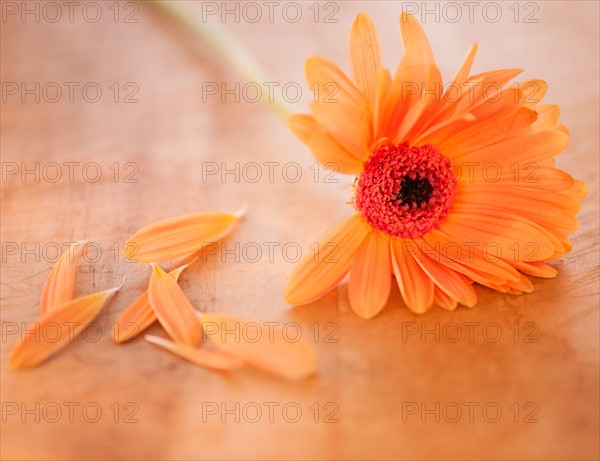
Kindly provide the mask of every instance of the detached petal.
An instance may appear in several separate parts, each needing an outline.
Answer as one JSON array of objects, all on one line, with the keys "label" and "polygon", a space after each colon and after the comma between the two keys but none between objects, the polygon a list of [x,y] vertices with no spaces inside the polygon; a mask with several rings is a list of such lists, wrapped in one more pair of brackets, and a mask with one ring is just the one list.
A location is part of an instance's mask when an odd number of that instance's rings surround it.
[{"label": "detached petal", "polygon": [[240,215],[216,212],[198,212],[156,222],[141,229],[131,236],[125,246],[125,253],[127,258],[136,262],[148,263],[172,260],[189,254],[199,250],[206,245],[222,238],[231,232],[238,223],[241,217]]},{"label": "detached petal", "polygon": [[190,362],[203,367],[215,370],[232,370],[237,369],[243,366],[243,362],[236,358],[230,355],[213,351],[185,345],[173,342],[156,336],[147,335],[143,338],[149,342],[163,348],[184,359]]},{"label": "detached petal", "polygon": [[359,215],[355,214],[341,223],[329,232],[319,243],[316,251],[310,251],[295,267],[286,284],[284,295],[287,302],[291,304],[306,304],[318,299],[336,287],[347,274],[350,269],[354,255],[370,230],[369,227]]},{"label": "detached petal", "polygon": [[[119,317],[113,326],[113,340],[117,343],[122,343],[132,339],[147,328],[157,320],[155,313],[150,304],[148,289],[143,294],[138,297]],[[179,267],[169,272],[169,275],[177,282],[180,275],[191,263]]]},{"label": "detached petal", "polygon": [[15,346],[10,354],[10,366],[14,369],[32,368],[41,363],[68,345],[96,316],[107,299],[121,287],[117,287],[112,289],[75,299],[47,313],[27,334],[24,341]]},{"label": "detached petal", "polygon": [[42,316],[71,300],[73,296],[74,292],[77,259],[81,256],[81,249],[86,241],[79,241],[69,245],[69,248],[64,251],[59,259],[53,267],[47,279],[41,295],[40,304],[40,310]]},{"label": "detached petal", "polygon": [[282,329],[256,322],[246,320],[228,315],[215,313],[200,314],[200,319],[206,336],[225,352],[247,364],[267,372],[289,379],[297,380],[305,378],[316,372],[317,362],[317,355],[313,345],[302,339],[288,338]]},{"label": "detached petal", "polygon": [[202,340],[202,329],[196,315],[195,310],[173,277],[172,277],[159,267],[155,266],[151,275],[148,292],[150,304],[157,318],[170,337],[177,342],[191,346],[197,345]]}]

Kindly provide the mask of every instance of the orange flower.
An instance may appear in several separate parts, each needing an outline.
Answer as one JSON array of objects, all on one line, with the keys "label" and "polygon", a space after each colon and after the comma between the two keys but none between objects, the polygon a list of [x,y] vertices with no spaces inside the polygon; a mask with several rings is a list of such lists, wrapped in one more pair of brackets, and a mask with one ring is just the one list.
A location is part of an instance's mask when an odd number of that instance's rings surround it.
[{"label": "orange flower", "polygon": [[579,228],[575,215],[580,208],[578,200],[586,194],[586,185],[554,167],[554,157],[564,150],[570,137],[567,128],[558,122],[558,106],[539,103],[547,88],[542,80],[531,80],[506,86],[522,70],[506,69],[468,76],[477,50],[474,44],[451,83],[444,85],[424,31],[413,17],[403,13],[399,21],[405,52],[394,76],[381,65],[378,37],[370,17],[360,13],[351,27],[349,45],[351,80],[335,64],[320,57],[310,57],[306,63],[306,76],[310,86],[319,90],[311,107],[312,115],[292,115],[287,125],[310,149],[319,162],[342,173],[356,175],[353,203],[356,213],[334,228],[319,244],[318,251],[305,257],[295,268],[285,288],[285,299],[292,304],[305,304],[318,299],[337,286],[350,273],[348,291],[353,311],[362,318],[373,318],[386,304],[394,276],[408,308],[422,314],[434,304],[452,311],[458,303],[471,307],[477,302],[472,282],[506,293],[532,292],[534,286],[523,274],[541,277],[554,277],[557,271],[542,261],[559,258],[572,248],[567,236]]}]

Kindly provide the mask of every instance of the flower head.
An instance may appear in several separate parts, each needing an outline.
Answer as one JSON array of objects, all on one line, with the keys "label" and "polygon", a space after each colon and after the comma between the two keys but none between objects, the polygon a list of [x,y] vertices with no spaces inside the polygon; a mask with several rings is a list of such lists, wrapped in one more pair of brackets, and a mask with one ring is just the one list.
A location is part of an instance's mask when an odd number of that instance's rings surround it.
[{"label": "flower head", "polygon": [[304,258],[295,268],[285,288],[285,298],[292,304],[308,304],[335,288],[350,273],[348,288],[351,306],[360,317],[371,318],[386,305],[394,276],[406,305],[418,314],[426,311],[434,304],[453,311],[459,303],[471,307],[477,302],[472,282],[506,293],[532,292],[534,286],[523,274],[541,277],[554,277],[557,271],[543,261],[561,257],[572,248],[567,236],[577,229],[578,200],[586,194],[585,185],[554,166],[554,157],[564,150],[569,140],[568,128],[558,122],[559,110],[555,105],[539,103],[547,90],[545,82],[535,79],[506,86],[522,70],[504,69],[469,76],[477,48],[473,44],[454,78],[444,85],[425,33],[413,16],[403,13],[399,23],[405,52],[394,76],[381,65],[379,42],[372,20],[360,13],[351,27],[349,43],[350,78],[333,63],[318,56],[306,60],[306,76],[310,87],[320,90],[311,106],[311,115],[295,114],[288,121],[289,128],[306,144],[319,162],[342,173],[356,175],[353,203],[355,214],[334,228],[318,245],[318,251]]}]

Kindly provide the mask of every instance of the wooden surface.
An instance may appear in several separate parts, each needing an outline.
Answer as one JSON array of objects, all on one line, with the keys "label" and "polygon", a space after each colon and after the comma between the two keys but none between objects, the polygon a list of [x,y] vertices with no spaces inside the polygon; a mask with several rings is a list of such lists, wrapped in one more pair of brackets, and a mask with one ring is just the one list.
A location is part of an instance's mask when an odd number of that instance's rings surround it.
[{"label": "wooden surface", "polygon": [[[7,96],[1,114],[3,172],[8,161],[31,168],[56,162],[64,167],[61,181],[50,183],[55,174],[48,166],[39,181],[14,175],[2,179],[2,347],[0,361],[2,404],[2,459],[597,459],[599,455],[598,178],[598,4],[594,2],[551,2],[538,2],[537,23],[514,22],[509,2],[502,2],[503,18],[494,24],[477,13],[469,23],[467,9],[457,24],[427,16],[424,25],[445,78],[450,79],[472,42],[480,43],[474,73],[507,66],[525,68],[524,78],[543,77],[550,86],[545,101],[559,104],[573,138],[557,164],[591,186],[580,215],[581,228],[573,237],[574,251],[553,264],[560,272],[555,280],[534,280],[535,293],[517,298],[478,287],[478,307],[449,313],[438,309],[417,317],[405,308],[396,289],[382,314],[370,322],[361,321],[350,312],[345,284],[315,304],[291,309],[282,299],[282,287],[293,265],[281,255],[283,244],[295,242],[305,249],[352,210],[346,204],[352,179],[340,175],[336,184],[315,181],[310,155],[266,105],[210,97],[202,103],[202,82],[242,82],[213,54],[141,2],[136,23],[114,22],[111,2],[100,2],[104,17],[96,23],[86,22],[78,9],[71,24],[66,7],[58,23],[8,18],[1,24],[1,82],[60,83],[65,93],[57,103]],[[249,217],[225,243],[231,251],[239,243],[239,262],[233,254],[211,256],[182,274],[181,284],[193,304],[202,310],[227,312],[262,321],[301,324],[303,337],[315,342],[320,356],[319,375],[300,383],[287,383],[249,369],[225,375],[196,368],[142,341],[121,346],[112,343],[110,327],[121,311],[147,286],[149,268],[124,262],[114,251],[138,228],[155,220],[197,210],[234,211],[246,201]],[[81,339],[35,371],[15,373],[7,369],[7,355],[19,337],[11,332],[37,321],[39,296],[56,251],[52,244],[87,239],[102,246],[101,259],[80,265],[76,293],[83,294],[118,285],[126,274],[126,286],[98,316],[99,341]],[[309,3],[302,3],[303,19],[293,24],[276,15],[273,23],[228,22],[223,26],[242,39],[276,82],[300,82],[305,94],[293,109],[305,112],[309,95],[302,76],[305,57],[318,53],[345,65],[347,30],[357,11],[368,11],[380,29],[386,65],[394,69],[401,53],[397,19],[402,6],[395,2],[338,2],[337,23],[314,22]],[[251,170],[237,182],[233,176],[201,178],[209,163],[232,168],[254,162],[262,166],[263,179],[253,184]],[[78,89],[94,81],[104,90],[99,103],[86,102]],[[302,178],[295,183],[282,177],[283,166],[292,162],[301,165]],[[138,85],[137,103],[123,104],[127,81]],[[69,103],[66,82],[77,82],[74,103]],[[133,170],[128,161],[140,167],[133,184],[123,180]],[[72,183],[64,162],[79,162]],[[81,170],[92,161],[101,166],[102,178],[94,183],[95,166]],[[279,162],[272,182],[264,162]],[[110,86],[117,82],[121,90],[117,104]],[[185,2],[185,7],[200,13],[201,3]],[[268,242],[279,243],[270,262]],[[254,242],[263,250],[255,263]],[[115,161],[119,164],[120,178],[114,179]],[[21,243],[34,252],[24,255]],[[16,242],[19,252],[6,251]],[[255,422],[257,406],[263,415]]]}]

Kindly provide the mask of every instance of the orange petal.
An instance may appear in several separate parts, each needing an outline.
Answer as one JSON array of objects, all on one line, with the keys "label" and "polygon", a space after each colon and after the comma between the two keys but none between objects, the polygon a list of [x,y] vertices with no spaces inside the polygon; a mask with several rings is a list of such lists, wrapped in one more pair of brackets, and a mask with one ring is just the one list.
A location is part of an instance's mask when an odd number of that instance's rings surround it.
[{"label": "orange petal", "polygon": [[557,274],[557,270],[551,266],[545,263],[541,262],[524,262],[506,261],[510,264],[523,273],[529,275],[542,278],[554,278]]},{"label": "orange petal", "polygon": [[424,127],[420,120],[430,120],[440,102],[443,89],[441,74],[437,66],[429,43],[425,33],[416,19],[407,13],[402,13],[400,20],[400,26],[404,51],[403,56],[389,91],[387,112],[389,119],[388,127],[390,131],[384,134],[398,144],[412,139],[411,133],[422,131]]},{"label": "orange petal", "polygon": [[388,94],[391,83],[391,76],[389,71],[381,67],[377,73],[377,92],[374,113],[374,119],[373,123],[374,129],[374,139],[378,141],[384,137],[385,133],[392,132],[388,125],[388,121],[384,112],[387,108]]},{"label": "orange petal", "polygon": [[86,241],[79,241],[69,245],[68,249],[64,251],[59,259],[53,267],[47,279],[43,289],[40,301],[40,306],[41,316],[61,306],[72,299],[74,292],[77,259],[81,256],[81,249]]},{"label": "orange petal", "polygon": [[539,104],[546,94],[548,88],[546,82],[540,79],[532,79],[521,82],[519,82],[517,86],[521,89],[522,95],[521,102],[527,105],[531,106],[535,106]]},{"label": "orange petal", "polygon": [[[579,204],[574,202],[577,207],[569,210],[565,208],[573,203],[559,193],[544,191],[524,190],[518,193],[508,187],[501,193],[486,191],[474,186],[472,194],[468,195],[457,194],[454,211],[465,210],[469,213],[486,216],[498,216],[503,213],[503,218],[513,221],[524,221],[527,225],[535,227],[539,231],[543,232],[553,244],[556,251],[561,251],[565,248],[552,236],[568,235],[578,229],[579,224],[574,215],[578,210]],[[539,259],[552,258],[552,254]],[[560,200],[552,203],[552,198]]]},{"label": "orange petal", "polygon": [[[477,253],[470,255],[466,258],[462,255],[456,259],[451,259],[447,253],[451,253],[452,251],[445,250],[440,246],[436,247],[432,247],[430,243],[433,239],[431,237],[427,239],[422,238],[414,240],[421,252],[425,253],[436,262],[451,270],[463,275],[468,279],[486,286],[490,284],[500,285],[506,283],[507,280],[519,280],[520,274],[506,262],[502,262],[502,276],[495,272],[493,273],[483,269],[481,263],[465,263],[462,259],[471,260],[475,260]],[[433,238],[434,241],[439,239],[439,232],[437,232]],[[453,244],[453,250],[460,250],[460,246]],[[492,266],[495,270],[497,265],[495,261]],[[476,257],[483,259],[481,255]],[[483,266],[486,268],[490,266],[488,262],[488,266]]]},{"label": "orange petal", "polygon": [[430,122],[430,126],[428,129],[430,132],[433,125],[437,125],[441,123],[452,116],[457,102],[462,94],[464,85],[467,80],[477,52],[478,45],[475,43],[470,48],[454,78],[451,80],[452,84],[448,86],[442,97],[442,100],[434,117]]},{"label": "orange petal", "polygon": [[[150,304],[148,290],[142,294],[127,308],[126,308],[118,318],[113,326],[113,340],[117,343],[123,343],[133,338],[148,327],[157,320],[156,316]],[[169,275],[177,282],[180,275],[191,263],[179,267],[169,272]]]},{"label": "orange petal", "polygon": [[574,183],[572,187],[562,192],[567,196],[571,198],[579,200],[583,198],[588,194],[589,190],[588,186],[580,180],[574,178]]},{"label": "orange petal", "polygon": [[[534,164],[525,164],[518,167],[502,173],[496,184],[524,187],[536,190],[555,191],[564,191],[570,189],[574,184],[574,180],[568,173],[553,167],[538,166]],[[467,174],[463,175],[458,179],[467,182],[476,183],[481,182],[489,184],[489,172],[485,171],[485,166],[481,164],[482,168],[475,168]]]},{"label": "orange petal", "polygon": [[144,339],[153,344],[163,348],[184,359],[190,362],[203,367],[215,370],[233,370],[243,367],[243,362],[236,358],[230,355],[213,351],[181,344],[173,342],[157,336],[145,335]]},{"label": "orange petal", "polygon": [[449,132],[453,133],[458,132],[476,119],[470,112],[464,112],[457,115],[448,116],[437,123],[430,124],[424,131],[418,134],[413,141],[413,145],[431,144],[439,147],[440,151],[444,153],[447,157],[452,157],[452,149],[447,149],[446,144],[451,142],[451,139],[448,135]]},{"label": "orange petal", "polygon": [[413,65],[429,65],[434,62],[434,55],[424,30],[414,16],[402,11],[400,18],[400,27],[403,45],[405,49],[403,59],[406,58],[407,62]]},{"label": "orange petal", "polygon": [[383,232],[372,232],[366,238],[357,252],[351,267],[348,289],[351,308],[358,316],[364,319],[371,319],[382,310],[388,299],[391,287],[392,269],[390,255],[390,247],[389,238]]},{"label": "orange petal", "polygon": [[367,160],[372,136],[372,110],[367,98],[334,63],[320,57],[313,56],[308,59],[305,66],[307,81],[315,93],[315,98],[311,105],[311,109],[316,120],[330,136],[346,150],[359,159],[365,161]]},{"label": "orange petal", "polygon": [[[497,101],[497,97],[498,93],[502,87],[524,70],[517,68],[506,68],[487,72],[469,77],[465,83],[462,90],[460,99],[453,104],[455,113],[465,111],[471,112],[477,107],[483,105],[491,108]],[[495,90],[495,92],[489,89]]]},{"label": "orange petal", "polygon": [[511,165],[516,162],[523,163],[528,163],[540,162],[555,157],[565,149],[569,140],[569,136],[559,131],[543,131],[521,136],[517,136],[494,144],[483,148],[472,150],[461,150],[457,149],[456,153],[451,157],[458,162],[479,162],[479,164],[499,163],[500,164]]},{"label": "orange petal", "polygon": [[313,345],[302,339],[289,338],[281,328],[250,321],[223,314],[213,313],[200,314],[200,320],[206,336],[225,352],[247,364],[267,372],[289,379],[301,379],[316,373],[317,361],[317,356]]},{"label": "orange petal", "polygon": [[368,226],[359,215],[355,214],[338,225],[327,234],[319,243],[316,251],[311,250],[295,267],[286,284],[284,295],[287,302],[291,304],[307,304],[323,296],[337,286],[347,274],[351,266],[354,255],[370,230]]},{"label": "orange petal", "polygon": [[419,314],[424,313],[430,308],[434,301],[434,285],[430,277],[424,272],[411,254],[405,250],[405,243],[402,239],[391,238],[391,257],[394,271],[400,291],[405,302],[411,311]]},{"label": "orange petal", "polygon": [[478,47],[477,43],[474,43],[469,50],[466,55],[460,67],[455,76],[451,81],[460,86],[464,85],[467,80],[471,70],[477,51]]},{"label": "orange petal", "polygon": [[174,341],[191,346],[197,345],[202,340],[202,329],[193,307],[175,280],[168,274],[158,266],[154,266],[152,274],[150,279],[148,292],[150,304],[158,320],[169,335]]},{"label": "orange petal", "polygon": [[112,289],[75,299],[49,312],[27,332],[24,340],[13,348],[10,355],[10,366],[14,369],[31,368],[36,366],[52,356],[68,345],[96,316],[107,299],[121,287],[117,287]]},{"label": "orange petal", "polygon": [[509,293],[514,294],[530,293],[534,291],[534,287],[531,281],[522,275],[520,280],[515,282],[508,282],[505,286],[508,290]]},{"label": "orange petal", "polygon": [[477,297],[474,289],[469,281],[465,277],[453,270],[443,265],[438,263],[428,256],[416,246],[418,253],[413,257],[427,275],[434,282],[436,286],[451,298],[456,300],[467,307],[473,307],[477,301]]},{"label": "orange petal", "polygon": [[381,55],[377,31],[373,22],[370,17],[363,13],[359,13],[352,25],[350,32],[349,45],[349,56],[351,76],[356,86],[366,94],[373,108],[375,103],[377,84],[377,75],[378,71],[381,66]]},{"label": "orange petal", "polygon": [[141,229],[131,236],[125,246],[125,253],[128,259],[137,262],[148,263],[172,260],[199,250],[206,245],[222,238],[232,231],[238,223],[241,217],[240,215],[215,212],[198,212],[156,222]]},{"label": "orange petal", "polygon": [[560,110],[557,105],[549,104],[541,104],[534,106],[534,108],[538,115],[538,118],[532,126],[532,131],[541,131],[552,130],[557,126],[560,114]]},{"label": "orange petal", "polygon": [[480,242],[470,240],[458,239],[447,234],[439,228],[423,236],[422,240],[426,242],[430,247],[442,255],[439,260],[443,264],[458,271],[457,262],[466,267],[471,268],[483,274],[488,274],[496,278],[500,278],[506,280],[518,280],[520,275],[513,267],[501,260],[490,258],[483,252],[484,244]]},{"label": "orange petal", "polygon": [[468,128],[454,134],[451,138],[440,144],[439,148],[448,156],[453,157],[453,152],[460,151],[464,152],[469,151],[474,151],[511,138],[523,132],[531,126],[537,120],[537,114],[534,110],[523,107],[515,107],[498,114],[488,119],[471,123]]},{"label": "orange petal", "polygon": [[556,248],[547,233],[531,222],[513,220],[499,212],[493,216],[489,215],[485,216],[465,213],[452,212],[440,225],[439,230],[449,235],[461,244],[470,242],[478,245],[478,249],[486,249],[489,257],[510,258],[516,257],[517,260],[533,261],[546,259],[554,254]]},{"label": "orange petal", "polygon": [[435,287],[434,294],[434,304],[442,308],[450,311],[454,311],[458,305],[457,300],[452,298],[442,291],[439,287]]},{"label": "orange petal", "polygon": [[316,160],[325,167],[337,172],[345,174],[359,174],[363,169],[363,162],[348,152],[321,128],[312,116],[300,114],[294,114],[287,121],[288,126],[293,133],[303,142],[309,147]]}]

